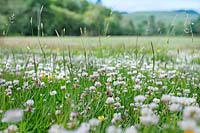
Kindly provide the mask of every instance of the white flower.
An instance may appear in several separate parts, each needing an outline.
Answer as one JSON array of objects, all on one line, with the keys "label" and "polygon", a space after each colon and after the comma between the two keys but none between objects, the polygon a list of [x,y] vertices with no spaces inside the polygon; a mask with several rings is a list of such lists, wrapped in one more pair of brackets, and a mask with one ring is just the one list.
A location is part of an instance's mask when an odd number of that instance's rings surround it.
[{"label": "white flower", "polygon": [[54,125],[52,125],[49,130],[48,133],[67,133],[64,128],[63,128],[60,126],[56,124]]},{"label": "white flower", "polygon": [[6,111],[2,120],[2,122],[18,122],[22,120],[24,112],[23,114],[23,110],[19,109],[12,109],[14,110],[10,110]]},{"label": "white flower", "polygon": [[183,112],[183,118],[186,119],[194,119],[199,120],[200,118],[200,108],[195,106],[189,106],[185,108]]},{"label": "white flower", "polygon": [[121,121],[122,117],[121,119],[121,113],[114,113],[112,121],[111,121],[113,124],[117,122],[117,121]]},{"label": "white flower", "polygon": [[34,104],[34,100],[30,99],[26,101],[26,105],[29,106],[33,106]]},{"label": "white flower", "polygon": [[140,90],[141,88],[142,87],[138,84],[137,83],[134,87],[135,90]]},{"label": "white flower", "polygon": [[182,106],[180,104],[176,104],[174,103],[170,105],[169,104],[169,109],[171,112],[175,112],[180,111],[182,110]]},{"label": "white flower", "polygon": [[119,127],[111,126],[109,126],[106,131],[108,132],[106,133],[121,133],[122,131],[123,130]]},{"label": "white flower", "polygon": [[55,115],[57,115],[61,114],[61,111],[60,110],[56,110]]},{"label": "white flower", "polygon": [[78,114],[75,112],[71,112],[70,115],[70,120],[73,121],[75,119]]},{"label": "white flower", "polygon": [[95,91],[96,89],[96,87],[94,86],[92,86],[90,87],[89,88],[90,91]]},{"label": "white flower", "polygon": [[19,84],[19,80],[14,80],[13,83],[14,85],[18,85]]},{"label": "white flower", "polygon": [[142,108],[141,113],[142,116],[140,118],[140,122],[146,125],[150,125],[157,124],[159,120],[159,117],[155,115],[153,111],[152,110],[152,109],[145,107],[146,108]]},{"label": "white flower", "polygon": [[184,89],[183,92],[185,94],[189,94],[190,93],[190,89]]},{"label": "white flower", "polygon": [[157,116],[153,114],[151,115],[145,116],[141,116],[140,119],[141,123],[145,124],[146,125],[152,125],[157,124],[159,120],[158,116]]},{"label": "white flower", "polygon": [[162,85],[162,81],[158,81],[157,80],[156,85]]},{"label": "white flower", "polygon": [[197,128],[197,125],[195,121],[188,119],[189,120],[184,120],[178,123],[179,127],[183,130],[193,130]]},{"label": "white flower", "polygon": [[149,106],[151,109],[156,109],[158,106],[158,104],[154,103],[150,103]]},{"label": "white flower", "polygon": [[96,81],[95,84],[96,87],[101,87],[101,83]]},{"label": "white flower", "polygon": [[23,87],[24,88],[28,87],[29,83],[28,85],[28,82],[24,82]]},{"label": "white flower", "polygon": [[148,108],[142,108],[141,111],[141,115],[144,116],[152,115],[153,113],[152,109]]},{"label": "white flower", "polygon": [[108,97],[106,101],[107,104],[113,104],[115,101],[113,97]]},{"label": "white flower", "polygon": [[155,98],[154,97],[153,102],[158,104],[159,102],[160,104],[160,99]]},{"label": "white flower", "polygon": [[66,90],[66,86],[61,86],[61,90]]},{"label": "white flower", "polygon": [[165,103],[170,101],[171,100],[171,96],[169,95],[162,95],[161,100],[161,101],[165,102]]},{"label": "white flower", "polygon": [[125,132],[126,133],[137,133],[137,129],[136,131],[135,127],[131,126],[132,127],[128,127]]},{"label": "white flower", "polygon": [[5,90],[5,92],[7,96],[12,94],[12,90],[9,88]]},{"label": "white flower", "polygon": [[[81,126],[73,133],[89,133],[90,127],[91,126],[87,123],[82,123]],[[65,133],[69,133],[71,132],[67,132]]]},{"label": "white flower", "polygon": [[92,119],[90,119],[89,122],[90,126],[94,126],[92,127],[97,126],[98,126],[100,122],[98,119],[94,118]]},{"label": "white flower", "polygon": [[14,132],[16,132],[18,128],[16,125],[10,125],[7,129],[9,133]]},{"label": "white flower", "polygon": [[51,91],[50,94],[52,96],[57,94],[57,91],[53,90],[55,91]]},{"label": "white flower", "polygon": [[146,97],[142,95],[139,95],[135,97],[134,100],[136,103],[143,103],[145,101]]}]

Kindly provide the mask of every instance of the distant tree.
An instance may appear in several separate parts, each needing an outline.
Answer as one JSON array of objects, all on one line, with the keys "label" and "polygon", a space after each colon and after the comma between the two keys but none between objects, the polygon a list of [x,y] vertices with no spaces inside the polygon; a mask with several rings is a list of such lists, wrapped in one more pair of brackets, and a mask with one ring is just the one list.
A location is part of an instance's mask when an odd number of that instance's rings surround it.
[{"label": "distant tree", "polygon": [[143,20],[142,22],[137,25],[137,27],[136,31],[137,35],[146,35],[146,31],[148,23],[147,20]]},{"label": "distant tree", "polygon": [[155,18],[152,14],[150,17],[149,15],[148,21],[148,25],[146,31],[146,35],[153,35],[157,33],[156,31],[156,27]]},{"label": "distant tree", "polygon": [[157,24],[157,33],[161,35],[166,34],[166,30],[165,23],[162,21],[158,21]]},{"label": "distant tree", "polygon": [[193,29],[193,32],[196,34],[200,35],[200,15],[199,17],[194,23],[194,25],[192,25]]}]

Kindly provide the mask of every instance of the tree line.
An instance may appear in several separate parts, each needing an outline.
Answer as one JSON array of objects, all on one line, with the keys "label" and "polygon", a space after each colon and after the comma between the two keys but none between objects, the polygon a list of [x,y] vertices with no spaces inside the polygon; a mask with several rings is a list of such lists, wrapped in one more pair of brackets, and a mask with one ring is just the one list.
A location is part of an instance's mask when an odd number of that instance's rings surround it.
[{"label": "tree line", "polygon": [[190,23],[186,24],[168,25],[161,21],[155,21],[155,16],[150,16],[147,20],[135,25],[131,19],[123,17],[121,13],[115,11],[115,12],[108,8],[104,7],[100,4],[95,4],[91,3],[86,0],[25,0],[1,0],[0,5],[4,5],[0,9],[0,36],[18,35],[29,36],[53,36],[58,34],[63,35],[90,35],[94,36],[103,35],[164,35],[168,34],[173,35],[196,34],[200,34],[200,17],[194,24]]}]

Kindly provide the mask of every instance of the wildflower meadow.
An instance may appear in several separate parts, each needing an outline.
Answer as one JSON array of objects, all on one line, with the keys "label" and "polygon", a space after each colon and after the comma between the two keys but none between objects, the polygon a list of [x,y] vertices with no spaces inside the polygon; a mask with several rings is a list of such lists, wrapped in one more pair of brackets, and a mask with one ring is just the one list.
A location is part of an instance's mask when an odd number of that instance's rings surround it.
[{"label": "wildflower meadow", "polygon": [[[34,38],[29,38],[30,43],[21,38],[24,42],[18,45],[12,45],[18,43],[17,39],[13,40],[4,40],[4,45],[0,45],[0,133],[12,133],[16,132],[33,133],[92,133],[174,133],[200,133],[200,89],[200,51],[199,38],[194,38],[193,43],[190,37],[183,39],[180,37],[170,38],[171,43],[167,43],[167,38],[161,37],[144,38],[136,37],[113,38],[101,37],[92,38],[78,37],[73,41],[60,38],[56,42],[50,41],[48,43],[42,42],[42,38],[38,38],[38,42],[33,45],[28,45],[34,42]],[[78,40],[82,43],[70,45]],[[149,40],[159,40],[157,41],[147,41]],[[90,45],[91,41],[93,45]]]}]

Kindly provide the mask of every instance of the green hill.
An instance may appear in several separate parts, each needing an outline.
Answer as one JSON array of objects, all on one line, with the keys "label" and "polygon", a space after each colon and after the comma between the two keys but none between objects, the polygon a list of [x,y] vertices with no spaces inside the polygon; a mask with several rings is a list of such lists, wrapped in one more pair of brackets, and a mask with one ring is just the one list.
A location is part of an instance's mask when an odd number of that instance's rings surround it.
[{"label": "green hill", "polygon": [[175,23],[182,22],[186,21],[188,15],[188,19],[194,21],[192,20],[196,20],[200,15],[200,14],[196,13],[198,12],[192,11],[193,12],[189,11],[179,10],[177,11],[158,11],[152,12],[154,11],[148,12],[137,12],[125,14],[123,14],[125,18],[127,17],[132,19],[135,24],[141,23],[143,21],[148,20],[148,17],[152,15],[154,15],[157,22],[158,21],[162,21],[166,23],[167,24],[169,24],[173,22],[174,21]]}]

